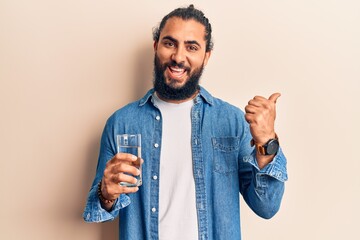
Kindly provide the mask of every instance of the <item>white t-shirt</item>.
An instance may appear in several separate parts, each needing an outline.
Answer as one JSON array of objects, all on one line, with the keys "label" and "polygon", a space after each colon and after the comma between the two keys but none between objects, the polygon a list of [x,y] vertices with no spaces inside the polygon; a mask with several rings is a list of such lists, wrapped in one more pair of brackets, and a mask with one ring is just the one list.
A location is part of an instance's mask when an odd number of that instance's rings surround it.
[{"label": "white t-shirt", "polygon": [[198,239],[198,227],[196,207],[195,185],[193,172],[191,142],[191,110],[194,103],[192,100],[178,104],[165,102],[160,99],[154,93],[154,104],[158,107],[161,112],[162,118],[162,142],[160,160],[159,193],[159,240],[194,240]]}]

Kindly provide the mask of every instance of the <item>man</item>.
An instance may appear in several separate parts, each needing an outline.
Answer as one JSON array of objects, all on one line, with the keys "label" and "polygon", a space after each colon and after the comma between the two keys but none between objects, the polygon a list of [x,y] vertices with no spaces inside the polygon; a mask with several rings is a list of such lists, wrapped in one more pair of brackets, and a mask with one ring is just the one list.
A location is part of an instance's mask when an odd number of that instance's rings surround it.
[{"label": "man", "polygon": [[[219,239],[233,240],[241,239],[239,197],[241,193],[249,207],[262,218],[270,218],[278,211],[284,190],[284,182],[287,178],[286,160],[279,146],[274,128],[275,114],[275,103],[280,94],[272,94],[269,99],[258,96],[251,100],[245,108],[246,115],[237,108],[219,99],[213,97],[203,88],[198,85],[204,67],[210,58],[212,47],[210,23],[203,13],[191,6],[177,9],[164,17],[158,28],[154,32],[154,89],[150,90],[143,98],[120,109],[108,119],[103,133],[96,176],[88,196],[88,200],[84,213],[84,220],[91,222],[99,222],[112,220],[119,215],[120,239],[162,239],[166,240]],[[117,153],[115,136],[123,133],[142,134],[142,159],[126,153]],[[136,179],[130,175],[136,176],[140,174],[139,170],[133,165],[134,161],[143,161],[142,171],[143,185],[139,187],[126,187],[118,184],[122,182],[136,183]]]}]

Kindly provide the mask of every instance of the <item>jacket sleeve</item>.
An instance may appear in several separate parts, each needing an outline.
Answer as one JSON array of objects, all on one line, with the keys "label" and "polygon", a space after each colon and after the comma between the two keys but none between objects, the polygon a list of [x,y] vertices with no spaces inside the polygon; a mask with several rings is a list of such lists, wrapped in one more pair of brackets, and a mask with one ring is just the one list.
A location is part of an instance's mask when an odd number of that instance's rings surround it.
[{"label": "jacket sleeve", "polygon": [[120,195],[109,212],[101,207],[101,204],[97,194],[97,187],[103,176],[103,174],[107,161],[111,159],[116,153],[116,149],[115,142],[113,127],[113,120],[109,119],[104,129],[101,139],[101,143],[100,150],[96,172],[95,178],[93,182],[90,190],[88,194],[86,205],[83,213],[83,217],[86,222],[102,222],[112,220],[116,218],[119,214],[119,210],[129,205],[130,203],[130,198],[125,194]]},{"label": "jacket sleeve", "polygon": [[250,146],[251,136],[248,125],[244,122],[244,135],[241,142],[242,146],[239,156],[239,170],[240,192],[248,206],[258,215],[263,218],[268,219],[274,216],[277,212],[279,210],[284,191],[284,182],[288,179],[286,165],[286,159],[281,148],[279,150],[272,161],[260,170],[257,163],[256,156],[256,150]]}]

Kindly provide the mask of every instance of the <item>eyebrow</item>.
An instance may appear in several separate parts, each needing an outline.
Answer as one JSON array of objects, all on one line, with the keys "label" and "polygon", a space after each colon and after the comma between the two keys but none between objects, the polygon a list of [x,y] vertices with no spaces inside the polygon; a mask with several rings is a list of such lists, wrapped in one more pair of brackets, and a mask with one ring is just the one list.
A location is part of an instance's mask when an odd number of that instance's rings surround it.
[{"label": "eyebrow", "polygon": [[[176,39],[170,36],[165,36],[161,39],[164,40],[169,40],[176,43],[180,42]],[[184,42],[186,43],[184,44],[194,44],[200,47],[201,49],[201,45],[195,40],[189,40]]]}]

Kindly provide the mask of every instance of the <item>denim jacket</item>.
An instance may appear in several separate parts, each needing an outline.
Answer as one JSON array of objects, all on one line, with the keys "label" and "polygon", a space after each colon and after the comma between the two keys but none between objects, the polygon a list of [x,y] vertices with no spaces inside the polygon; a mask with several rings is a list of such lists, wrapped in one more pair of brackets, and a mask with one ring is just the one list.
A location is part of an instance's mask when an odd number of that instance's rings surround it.
[{"label": "denim jacket", "polygon": [[[286,159],[280,148],[272,162],[260,170],[255,159],[255,149],[250,146],[251,136],[248,125],[241,110],[219,99],[212,97],[202,86],[198,95],[195,99],[191,114],[191,124],[192,132],[191,136],[193,168],[195,183],[199,239],[217,239],[232,240],[241,239],[240,222],[240,209],[239,202],[241,194],[248,205],[258,216],[268,219],[272,217],[279,209],[284,190],[284,183],[287,179]],[[96,175],[89,193],[83,216],[84,220],[88,222],[100,222],[112,220],[119,215],[119,240],[133,240],[158,239],[159,180],[159,165],[162,135],[162,119],[160,111],[152,102],[153,88],[140,100],[129,104],[115,112],[108,120],[103,131]],[[132,134],[142,134],[143,184],[137,193],[120,195],[109,212],[102,208],[97,195],[97,184],[101,181],[106,163],[117,153],[116,140],[116,135],[125,133]]]}]

